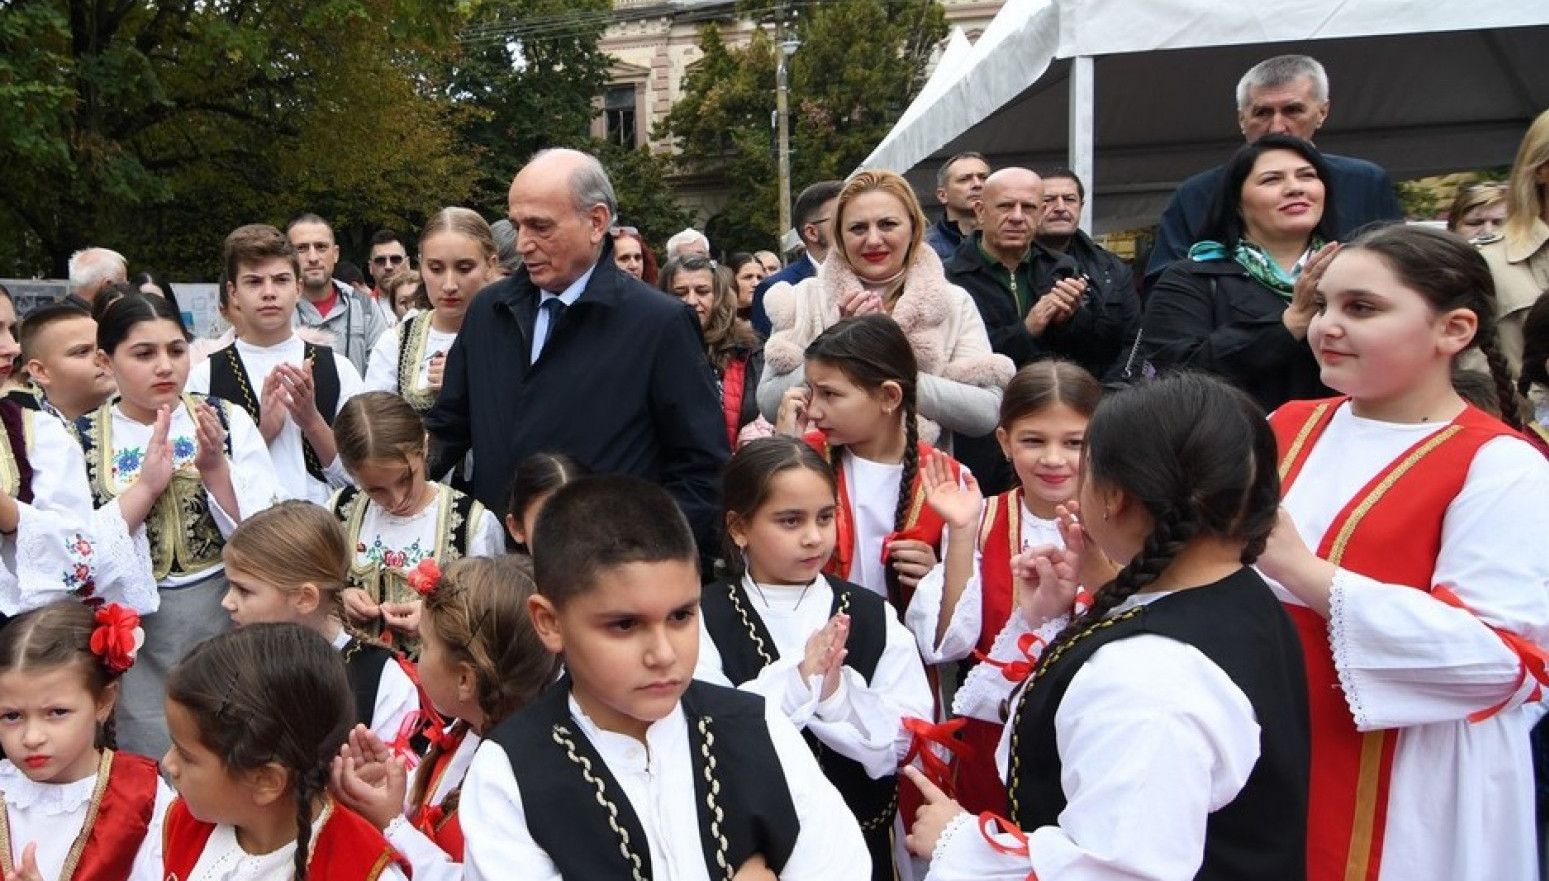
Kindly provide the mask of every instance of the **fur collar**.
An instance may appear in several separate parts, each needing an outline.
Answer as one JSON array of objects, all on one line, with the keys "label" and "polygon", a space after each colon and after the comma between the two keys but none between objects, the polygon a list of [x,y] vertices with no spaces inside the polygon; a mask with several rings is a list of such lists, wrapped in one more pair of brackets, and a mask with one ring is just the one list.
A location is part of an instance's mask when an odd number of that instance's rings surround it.
[{"label": "fur collar", "polygon": [[[905,275],[904,287],[892,309],[891,315],[908,337],[922,372],[939,375],[946,364],[947,342],[942,337],[940,329],[951,317],[953,307],[946,289],[947,284],[940,258],[929,246],[923,244],[918,247]],[[863,288],[863,284],[851,268],[838,259],[824,260],[816,278],[831,325],[840,319],[838,305],[847,295]]]}]

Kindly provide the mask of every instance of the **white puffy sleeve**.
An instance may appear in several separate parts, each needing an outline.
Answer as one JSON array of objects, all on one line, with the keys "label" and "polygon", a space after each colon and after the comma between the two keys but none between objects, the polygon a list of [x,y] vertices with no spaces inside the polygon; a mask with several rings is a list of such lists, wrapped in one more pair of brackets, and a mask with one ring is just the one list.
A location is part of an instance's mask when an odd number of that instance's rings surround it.
[{"label": "white puffy sleeve", "polygon": [[462,788],[459,819],[465,838],[464,871],[467,881],[505,881],[514,877],[530,881],[564,881],[551,857],[533,840],[527,825],[525,805],[508,758],[501,746],[492,741],[480,745]]},{"label": "white puffy sleeve", "polygon": [[206,493],[212,515],[223,537],[228,538],[242,520],[273,505],[285,497],[285,491],[275,477],[275,470],[266,445],[257,426],[245,410],[235,404],[225,408],[231,451],[230,477],[241,511],[229,512],[222,509],[212,494]]},{"label": "white puffy sleeve", "polygon": [[494,512],[487,509],[482,509],[477,523],[471,527],[469,556],[493,557],[503,555],[506,551],[505,541],[506,535],[500,519]]},{"label": "white puffy sleeve", "polygon": [[[363,385],[365,390],[372,391],[397,392],[397,374],[400,346],[400,330],[396,327],[390,327],[378,336],[369,355],[366,374]],[[343,399],[341,387],[341,404]]]}]

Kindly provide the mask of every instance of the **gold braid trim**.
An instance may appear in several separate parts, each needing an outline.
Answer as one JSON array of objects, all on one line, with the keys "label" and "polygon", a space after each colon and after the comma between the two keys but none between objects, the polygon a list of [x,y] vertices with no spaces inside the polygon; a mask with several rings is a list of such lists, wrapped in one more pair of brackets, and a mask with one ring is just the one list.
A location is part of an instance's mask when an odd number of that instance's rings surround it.
[{"label": "gold braid trim", "polygon": [[399,395],[419,413],[424,414],[435,404],[437,392],[427,387],[417,387],[419,365],[423,360],[433,322],[431,313],[423,313],[398,326],[399,354],[396,379]]},{"label": "gold braid trim", "polygon": [[730,601],[738,613],[745,626],[756,651],[766,667],[774,663],[775,659],[770,653],[765,643],[751,619],[751,614],[742,602],[741,595],[736,583],[728,582],[728,589]]},{"label": "gold braid trim", "polygon": [[1142,603],[1122,613],[1099,622],[1084,630],[1049,654],[1040,657],[1017,703],[1015,712],[1010,720],[1011,734],[1007,780],[1011,821],[1020,828],[1022,824],[1017,783],[1020,772],[1020,759],[1019,744],[1022,715],[1028,693],[1052,666],[1071,648],[1102,630],[1134,617],[1146,608]]},{"label": "gold braid trim", "polygon": [[[109,781],[109,777],[115,754],[113,750],[102,749],[96,773],[96,779],[81,830],[73,842],[61,869],[60,878],[71,879],[74,875],[93,827]],[[7,875],[16,871],[12,857],[12,845],[8,816],[3,793],[0,793],[0,871]]]},{"label": "gold braid trim", "polygon": [[1340,565],[1344,553],[1355,530],[1364,518],[1395,484],[1425,456],[1462,431],[1461,425],[1453,424],[1439,431],[1408,455],[1380,481],[1378,485],[1358,504],[1341,526],[1331,546],[1328,561],[1336,566]]},{"label": "gold braid trim", "polygon": [[601,777],[593,773],[591,761],[578,753],[570,730],[565,725],[554,725],[552,731],[552,740],[565,750],[566,757],[580,768],[583,778],[594,786],[596,791],[596,800],[607,812],[609,825],[619,839],[619,851],[630,865],[633,881],[646,881],[642,871],[642,859],[632,851],[629,832],[618,821],[618,808],[607,795],[605,782]]},{"label": "gold braid trim", "polygon": [[728,842],[721,826],[724,815],[719,803],[720,785],[716,777],[717,760],[713,750],[715,740],[709,716],[697,717],[697,728],[701,736],[701,755],[703,759],[703,775],[706,785],[705,803],[708,810],[710,824],[709,833],[714,840],[716,862],[723,881],[731,881],[734,871],[727,858]]},{"label": "gold braid trim", "polygon": [[[0,430],[0,492],[15,498],[20,491],[20,469],[7,433]],[[24,441],[31,444],[31,425],[30,412],[23,409]]]}]

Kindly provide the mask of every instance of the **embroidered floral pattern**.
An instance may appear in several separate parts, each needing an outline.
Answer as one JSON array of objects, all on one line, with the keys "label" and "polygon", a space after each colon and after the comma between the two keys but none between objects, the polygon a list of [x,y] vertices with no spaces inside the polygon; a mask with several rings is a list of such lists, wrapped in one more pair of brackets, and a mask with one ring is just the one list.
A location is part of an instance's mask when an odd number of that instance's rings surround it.
[{"label": "embroidered floral pattern", "polygon": [[[113,481],[120,485],[134,478],[143,465],[146,453],[143,448],[136,446],[121,449],[114,454],[111,468]],[[171,438],[174,469],[192,466],[197,449],[195,439],[187,435]]]},{"label": "embroidered floral pattern", "polygon": [[71,563],[60,576],[64,586],[76,596],[83,599],[91,598],[95,592],[92,560],[94,549],[92,542],[83,533],[74,533],[66,543],[66,551]]},{"label": "embroidered floral pattern", "polygon": [[434,549],[423,548],[418,539],[405,548],[391,548],[384,545],[379,535],[369,547],[363,543],[357,543],[357,554],[372,562],[389,569],[406,570],[418,565],[420,561],[434,556]]}]

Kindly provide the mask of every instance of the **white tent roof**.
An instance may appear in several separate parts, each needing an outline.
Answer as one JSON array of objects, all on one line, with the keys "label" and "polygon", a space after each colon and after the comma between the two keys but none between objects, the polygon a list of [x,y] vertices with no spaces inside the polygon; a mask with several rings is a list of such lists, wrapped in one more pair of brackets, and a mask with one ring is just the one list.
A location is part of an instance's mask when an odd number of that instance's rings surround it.
[{"label": "white tent roof", "polygon": [[[1242,141],[1235,121],[1235,84],[1247,67],[1272,55],[1304,51],[1323,62],[1331,78],[1331,114],[1317,141],[1324,150],[1371,159],[1401,178],[1468,168],[1509,165],[1528,122],[1549,105],[1549,0],[1096,0],[1009,0],[965,60],[937,74],[863,165],[905,172],[921,193],[932,193],[938,161],[965,149],[984,153],[994,167],[1084,165],[1085,149],[1093,150],[1092,188],[1100,231],[1151,223],[1179,180],[1224,160]],[[1072,62],[1091,65],[1092,82],[1072,76]],[[1071,92],[1078,95],[1073,127]]]}]

